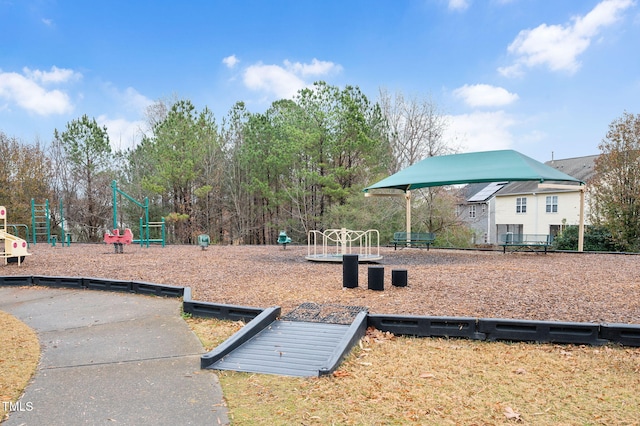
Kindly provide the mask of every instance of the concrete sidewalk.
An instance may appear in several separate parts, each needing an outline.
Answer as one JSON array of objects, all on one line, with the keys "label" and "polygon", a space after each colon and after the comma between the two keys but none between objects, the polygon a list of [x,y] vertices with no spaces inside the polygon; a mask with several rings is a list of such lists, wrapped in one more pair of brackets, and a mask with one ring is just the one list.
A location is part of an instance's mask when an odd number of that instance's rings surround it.
[{"label": "concrete sidewalk", "polygon": [[229,423],[227,410],[223,403],[221,389],[214,371],[200,370],[200,356],[204,351],[199,341],[180,317],[180,300],[130,294],[87,290],[0,287],[0,310],[11,313],[38,332],[41,348],[41,361],[17,408],[3,425],[76,425],[99,424],[140,425],[217,425]]}]

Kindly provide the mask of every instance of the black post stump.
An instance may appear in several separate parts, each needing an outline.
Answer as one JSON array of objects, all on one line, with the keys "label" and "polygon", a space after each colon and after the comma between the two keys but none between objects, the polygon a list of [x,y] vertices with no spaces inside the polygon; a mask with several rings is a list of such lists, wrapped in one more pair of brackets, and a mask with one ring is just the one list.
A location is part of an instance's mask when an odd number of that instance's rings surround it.
[{"label": "black post stump", "polygon": [[358,287],[358,255],[343,255],[342,259],[343,261],[343,288],[354,288]]},{"label": "black post stump", "polygon": [[408,282],[407,275],[407,270],[405,269],[394,269],[396,270],[392,270],[392,285],[398,287],[403,287],[407,286],[407,280]]},{"label": "black post stump", "polygon": [[368,289],[373,290],[380,291],[384,290],[384,266],[370,266],[368,269]]}]

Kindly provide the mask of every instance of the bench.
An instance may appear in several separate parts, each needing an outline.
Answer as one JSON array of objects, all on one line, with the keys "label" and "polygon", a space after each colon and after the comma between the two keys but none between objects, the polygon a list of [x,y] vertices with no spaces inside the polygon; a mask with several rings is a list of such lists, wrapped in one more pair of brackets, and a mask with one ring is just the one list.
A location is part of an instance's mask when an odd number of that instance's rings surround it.
[{"label": "bench", "polygon": [[429,233],[413,232],[409,233],[405,232],[395,232],[393,238],[391,242],[394,246],[394,250],[396,250],[398,245],[408,246],[415,247],[422,247],[426,246],[428,250],[430,245],[434,242],[435,238],[435,233]]},{"label": "bench", "polygon": [[499,238],[500,242],[499,245],[503,246],[503,253],[506,253],[507,248],[512,248],[512,251],[526,250],[536,252],[544,251],[546,255],[548,247],[552,245],[552,236],[544,234],[518,234],[508,233],[506,234],[501,234]]}]

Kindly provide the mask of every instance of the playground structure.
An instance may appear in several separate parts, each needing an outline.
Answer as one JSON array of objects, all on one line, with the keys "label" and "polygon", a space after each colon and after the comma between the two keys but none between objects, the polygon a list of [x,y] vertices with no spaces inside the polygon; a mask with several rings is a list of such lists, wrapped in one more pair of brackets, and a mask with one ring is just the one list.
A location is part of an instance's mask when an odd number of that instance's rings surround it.
[{"label": "playground structure", "polygon": [[30,248],[30,236],[29,227],[24,224],[13,224],[7,223],[5,227],[5,231],[7,232],[11,229],[14,236],[22,238],[20,234],[24,234],[25,238],[24,239],[27,243],[27,247]]},{"label": "playground structure", "polygon": [[36,204],[34,199],[31,199],[32,227],[32,232],[33,244],[36,244],[39,236],[41,241],[45,240],[48,244],[51,240],[50,217],[50,212],[48,199],[42,204]]},{"label": "playground structure", "polygon": [[313,230],[308,233],[308,253],[305,258],[311,261],[334,262],[342,262],[344,255],[358,254],[358,262],[377,262],[382,260],[379,247],[379,232],[375,230],[359,231],[343,228],[339,229],[330,229],[323,231]]},{"label": "playground structure", "polygon": [[19,266],[24,260],[26,256],[30,255],[27,250],[28,249],[28,245],[27,241],[7,232],[7,211],[4,206],[0,206],[0,243],[0,248],[2,248],[0,255],[4,260],[5,265],[9,262],[17,262]]},{"label": "playground structure", "polygon": [[[58,240],[58,236],[51,232],[51,213],[49,200],[45,199],[43,204],[37,204],[34,199],[31,199],[32,243],[35,245],[39,239],[55,246]],[[66,232],[64,211],[62,198],[59,202],[60,228],[60,242],[64,248],[65,243],[69,247],[71,243],[71,234]],[[27,242],[29,239],[29,232],[27,227]]]},{"label": "playground structure", "polygon": [[[106,231],[104,238],[104,242],[108,244],[114,243],[116,253],[122,253],[123,244],[139,243],[142,248],[145,244],[148,249],[150,243],[160,243],[164,248],[165,244],[166,229],[164,217],[160,222],[149,222],[149,201],[147,197],[144,198],[144,202],[142,203],[135,199],[125,192],[118,188],[117,183],[114,179],[112,182],[113,198],[113,231]],[[126,228],[121,236],[117,218],[117,197],[119,193],[122,196],[144,210],[144,217],[140,217],[140,224],[139,229],[140,235],[140,239],[133,239],[133,234],[130,228]],[[160,238],[151,238],[150,229],[159,229]]]}]

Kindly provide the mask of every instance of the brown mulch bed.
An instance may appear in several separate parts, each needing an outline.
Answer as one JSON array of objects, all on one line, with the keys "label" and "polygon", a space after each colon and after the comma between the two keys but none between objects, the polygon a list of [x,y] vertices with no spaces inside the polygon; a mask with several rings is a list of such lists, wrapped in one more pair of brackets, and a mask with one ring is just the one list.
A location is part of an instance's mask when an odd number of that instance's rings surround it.
[{"label": "brown mulch bed", "polygon": [[[289,246],[284,250],[278,246],[211,246],[205,251],[196,246],[141,247],[136,245],[126,246],[123,254],[115,254],[112,246],[101,244],[73,244],[69,247],[55,246],[40,243],[30,248],[31,254],[19,268],[15,263],[0,267],[0,275],[78,276],[140,281],[191,287],[195,300],[258,307],[280,306],[284,315],[304,303],[347,306],[366,306],[371,313],[386,314],[528,319],[562,321],[624,323],[640,324],[640,256],[632,255],[560,253],[539,254],[529,253],[504,253],[497,251],[467,251],[381,248],[383,259],[379,264],[385,267],[385,291],[367,290],[367,264],[359,265],[359,288],[343,289],[341,264],[311,262],[306,260],[307,246]],[[408,273],[408,287],[392,287],[391,282],[391,269],[406,269]]]}]

